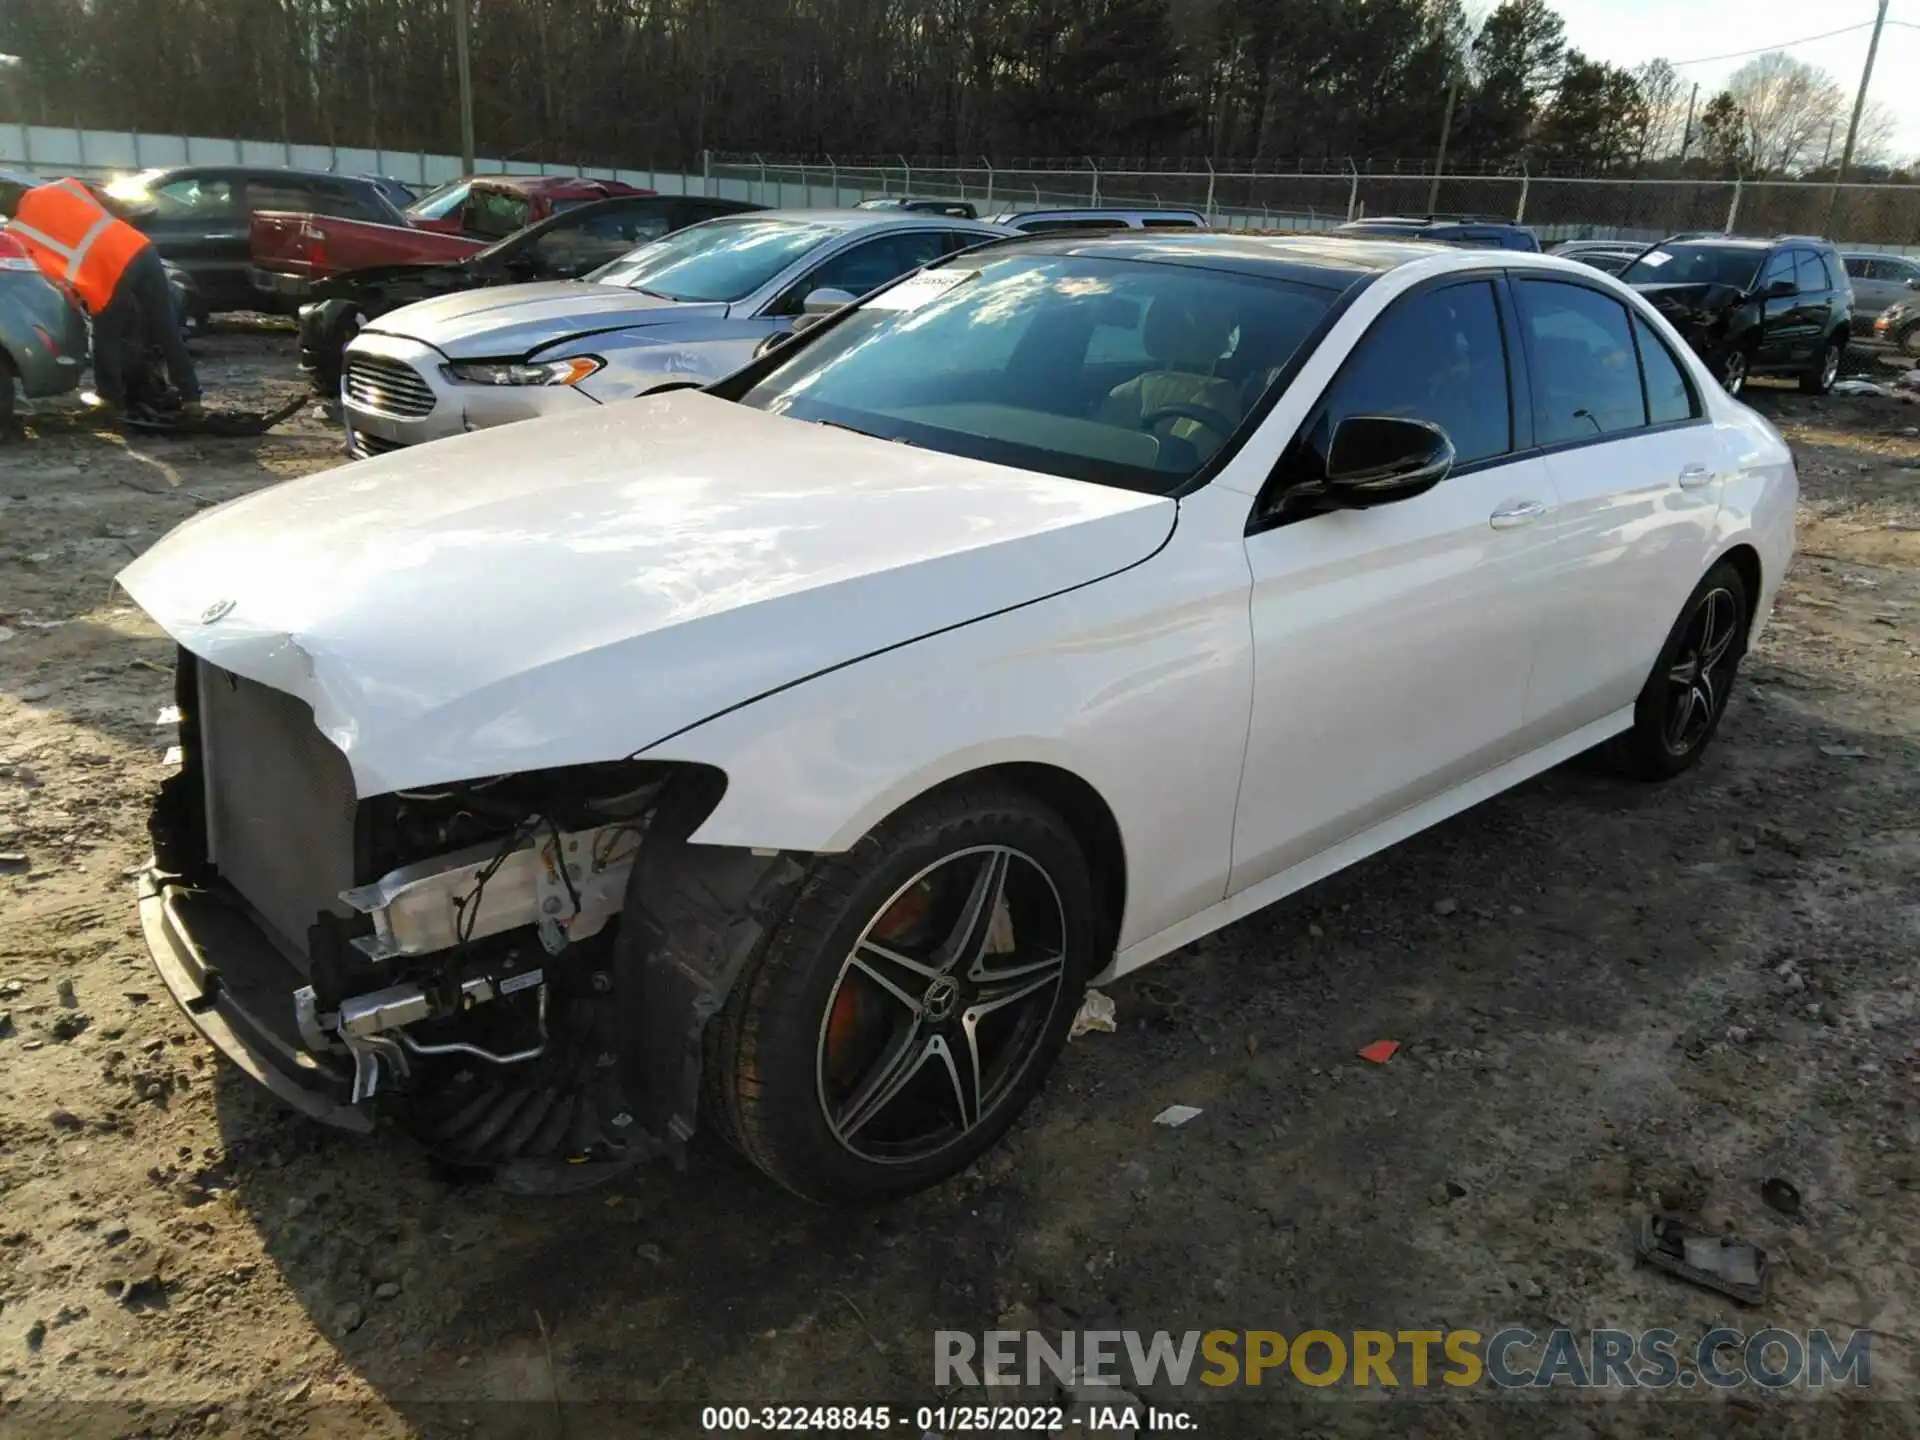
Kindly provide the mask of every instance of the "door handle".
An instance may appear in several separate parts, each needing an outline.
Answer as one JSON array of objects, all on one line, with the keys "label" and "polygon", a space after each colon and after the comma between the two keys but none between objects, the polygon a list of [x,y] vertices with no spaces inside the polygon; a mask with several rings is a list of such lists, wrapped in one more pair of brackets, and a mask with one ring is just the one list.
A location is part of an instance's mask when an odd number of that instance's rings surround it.
[{"label": "door handle", "polygon": [[1528,524],[1546,513],[1548,508],[1543,502],[1527,501],[1504,507],[1493,512],[1489,521],[1491,528],[1498,530],[1515,528]]},{"label": "door handle", "polygon": [[1707,466],[1697,463],[1689,463],[1681,468],[1678,477],[1680,488],[1693,489],[1704,487],[1713,481],[1715,477],[1713,471]]}]

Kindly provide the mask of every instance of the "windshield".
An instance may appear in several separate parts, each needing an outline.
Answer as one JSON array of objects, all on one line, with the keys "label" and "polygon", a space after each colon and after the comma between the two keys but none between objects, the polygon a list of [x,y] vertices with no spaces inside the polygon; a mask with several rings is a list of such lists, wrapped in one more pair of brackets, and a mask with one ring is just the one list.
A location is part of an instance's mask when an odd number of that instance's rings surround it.
[{"label": "windshield", "polygon": [[741,219],[716,221],[687,228],[636,249],[585,277],[592,281],[629,288],[671,300],[695,302],[732,302],[756,291],[793,262],[839,233],[831,226],[784,220]]},{"label": "windshield", "polygon": [[843,426],[892,440],[1036,471],[1159,493],[1173,492],[1232,440],[1331,307],[1338,291],[1173,264],[1081,256],[1012,255],[955,262],[922,272],[866,301],[746,392],[741,403],[796,419]]},{"label": "windshield", "polygon": [[466,199],[470,189],[471,182],[467,180],[458,180],[440,186],[407,207],[405,213],[415,219],[438,220],[446,218]]},{"label": "windshield", "polygon": [[1724,284],[1744,290],[1752,287],[1764,251],[1746,248],[1693,244],[1674,244],[1650,250],[1621,272],[1620,278],[1628,284]]}]

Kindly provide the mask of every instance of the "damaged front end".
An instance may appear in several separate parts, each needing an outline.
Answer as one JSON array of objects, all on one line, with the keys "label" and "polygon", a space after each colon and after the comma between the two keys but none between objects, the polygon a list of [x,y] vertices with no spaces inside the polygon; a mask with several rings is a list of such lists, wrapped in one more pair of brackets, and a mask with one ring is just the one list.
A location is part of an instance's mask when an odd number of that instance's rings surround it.
[{"label": "damaged front end", "polygon": [[198,1028],[242,1069],[300,1110],[331,1125],[366,1132],[387,1108],[445,1160],[494,1168],[525,1189],[556,1189],[678,1147],[691,1132],[698,1095],[699,1031],[733,978],[721,956],[699,977],[652,926],[622,923],[644,882],[636,867],[643,852],[662,851],[648,882],[674,890],[687,863],[765,871],[775,859],[683,844],[718,801],[725,781],[711,769],[631,760],[504,776],[358,799],[344,756],[320,735],[302,701],[182,653],[176,683],[183,767],[164,783],[151,820],[156,858],[139,880],[142,923],[160,975]]}]

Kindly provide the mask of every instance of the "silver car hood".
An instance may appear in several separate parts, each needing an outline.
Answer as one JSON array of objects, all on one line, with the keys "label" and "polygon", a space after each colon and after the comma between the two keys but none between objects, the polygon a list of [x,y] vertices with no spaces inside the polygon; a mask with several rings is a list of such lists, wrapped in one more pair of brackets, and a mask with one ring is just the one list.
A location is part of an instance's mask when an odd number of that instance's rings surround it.
[{"label": "silver car hood", "polygon": [[485,775],[620,758],[725,710],[851,661],[1109,576],[1155,554],[1177,518],[1176,501],[1003,467],[764,413],[689,391],[457,436],[266,488],[194,517],[159,542],[118,577],[137,603],[189,652],[309,703],[319,730],[346,755],[362,796]]},{"label": "silver car hood", "polygon": [[623,287],[576,279],[476,289],[424,300],[399,308],[374,320],[368,330],[413,339],[432,346],[452,359],[502,359],[524,357],[558,342],[607,331],[632,328],[660,322],[724,316],[729,308],[723,303],[685,303],[651,296]]}]

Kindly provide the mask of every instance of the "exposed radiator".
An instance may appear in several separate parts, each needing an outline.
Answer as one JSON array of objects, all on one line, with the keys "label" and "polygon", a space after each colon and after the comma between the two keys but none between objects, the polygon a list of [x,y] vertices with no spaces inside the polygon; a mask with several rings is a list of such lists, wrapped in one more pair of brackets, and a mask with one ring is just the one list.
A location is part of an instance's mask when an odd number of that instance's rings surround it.
[{"label": "exposed radiator", "polygon": [[305,973],[308,931],[320,910],[352,916],[338,895],[355,884],[354,861],[355,794],[348,762],[316,729],[311,711],[302,701],[202,662],[199,667],[201,757],[207,785],[207,828],[210,858],[224,879],[257,911],[273,941]]}]

